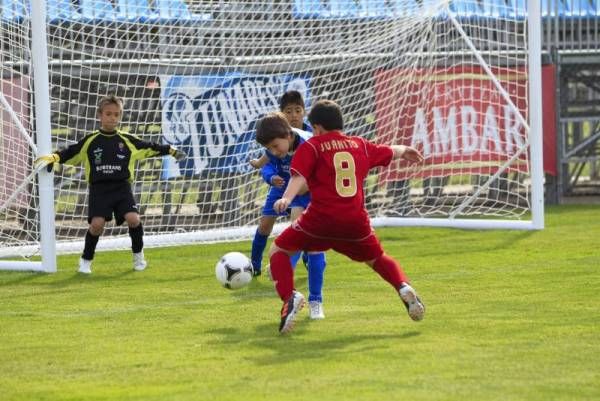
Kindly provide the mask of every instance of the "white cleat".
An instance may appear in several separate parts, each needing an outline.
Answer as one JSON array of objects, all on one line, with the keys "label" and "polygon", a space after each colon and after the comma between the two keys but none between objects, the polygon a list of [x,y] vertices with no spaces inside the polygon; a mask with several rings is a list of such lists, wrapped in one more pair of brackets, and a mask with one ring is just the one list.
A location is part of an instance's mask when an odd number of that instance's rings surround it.
[{"label": "white cleat", "polygon": [[310,301],[309,304],[309,315],[310,319],[316,320],[320,320],[325,318],[322,302],[316,301]]},{"label": "white cleat", "polygon": [[133,269],[136,271],[142,271],[147,267],[147,263],[144,257],[144,255],[143,251],[138,252],[140,253],[133,253]]},{"label": "white cleat", "polygon": [[400,287],[399,294],[407,310],[410,317],[413,321],[419,321],[423,319],[425,312],[425,307],[419,298],[415,290],[408,284],[404,284]]},{"label": "white cleat", "polygon": [[88,274],[88,275],[92,273],[91,268],[91,266],[92,260],[88,260],[86,259],[80,258],[78,272],[84,274]]}]

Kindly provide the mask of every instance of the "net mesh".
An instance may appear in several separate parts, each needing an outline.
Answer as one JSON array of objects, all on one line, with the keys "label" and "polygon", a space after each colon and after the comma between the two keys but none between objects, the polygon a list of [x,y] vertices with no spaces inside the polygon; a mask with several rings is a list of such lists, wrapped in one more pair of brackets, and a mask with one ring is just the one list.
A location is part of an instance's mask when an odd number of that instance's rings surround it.
[{"label": "net mesh", "polygon": [[[47,0],[47,31],[52,140],[55,149],[70,145],[98,128],[96,116],[98,99],[112,93],[125,99],[121,128],[146,140],[172,144],[188,153],[183,163],[167,157],[144,160],[137,165],[133,187],[147,235],[160,238],[149,245],[178,243],[185,233],[205,233],[194,238],[209,241],[249,236],[260,217],[268,187],[247,162],[261,153],[253,135],[255,123],[264,113],[278,109],[279,96],[292,88],[304,94],[307,111],[315,100],[329,98],[339,102],[345,114],[346,132],[379,142],[418,146],[427,158],[422,166],[399,163],[373,173],[366,182],[366,204],[371,216],[406,217],[496,216],[505,219],[521,219],[529,210],[529,181],[527,127],[527,49],[525,12],[522,0],[457,1],[437,0],[221,1],[177,0]],[[37,198],[35,181],[28,179],[34,148],[27,143],[34,129],[29,42],[30,15],[28,2],[14,1],[2,8],[2,102],[1,161],[0,224],[3,247],[37,241]],[[82,167],[62,166],[55,171],[56,236],[59,243],[82,239],[87,228],[87,188]],[[127,239],[127,228],[108,225],[105,234]],[[128,239],[115,246],[129,247]],[[19,194],[6,202],[17,189]]]}]

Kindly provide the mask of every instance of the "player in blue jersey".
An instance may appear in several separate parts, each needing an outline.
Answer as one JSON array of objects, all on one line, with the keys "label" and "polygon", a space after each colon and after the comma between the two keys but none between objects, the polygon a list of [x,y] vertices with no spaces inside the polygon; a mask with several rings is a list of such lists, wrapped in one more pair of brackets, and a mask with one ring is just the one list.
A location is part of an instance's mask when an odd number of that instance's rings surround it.
[{"label": "player in blue jersey", "polygon": [[[267,196],[260,221],[253,240],[251,257],[255,275],[260,275],[262,258],[268,237],[271,233],[277,217],[289,215],[286,213],[277,213],[273,208],[274,203],[283,195],[290,177],[290,165],[293,154],[297,147],[312,135],[309,131],[310,127],[304,123],[304,101],[299,91],[287,91],[280,100],[280,109],[282,114],[294,129],[287,135],[267,140],[257,137],[257,141],[267,149],[260,159],[251,160],[250,164],[256,168],[262,167],[261,172],[264,180],[271,186]],[[309,293],[309,312],[312,319],[324,319],[322,292],[324,270],[326,265],[324,253],[308,253],[307,258]],[[290,204],[289,211],[291,221],[295,221],[307,207],[310,201],[310,194],[304,194],[296,197]],[[292,266],[296,265],[301,253],[297,253],[292,258]]]}]

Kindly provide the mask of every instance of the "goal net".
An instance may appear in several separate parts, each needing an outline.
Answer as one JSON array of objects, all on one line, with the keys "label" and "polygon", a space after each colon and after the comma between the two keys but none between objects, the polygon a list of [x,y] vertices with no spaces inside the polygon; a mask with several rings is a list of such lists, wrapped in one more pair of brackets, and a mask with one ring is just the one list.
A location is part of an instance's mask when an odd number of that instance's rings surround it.
[{"label": "goal net", "polygon": [[[425,224],[447,226],[532,228],[532,204],[540,203],[539,186],[534,185],[534,153],[528,83],[531,72],[526,0],[280,0],[276,1],[144,0],[52,0],[40,1],[18,0],[2,3],[0,66],[2,70],[0,144],[0,258],[38,255],[40,237],[38,176],[30,167],[38,152],[36,138],[49,135],[53,149],[69,146],[98,128],[97,105],[99,98],[112,93],[125,99],[121,128],[146,140],[174,145],[188,154],[181,163],[169,156],[144,160],[137,165],[133,187],[146,232],[145,244],[153,246],[250,238],[260,217],[268,186],[247,162],[262,152],[254,140],[254,124],[264,113],[278,109],[278,98],[287,90],[299,90],[305,98],[307,112],[316,100],[329,97],[341,105],[345,115],[345,132],[382,143],[413,145],[425,155],[424,163],[417,166],[398,162],[372,173],[365,185],[366,204],[375,225]],[[80,252],[87,227],[87,188],[83,167],[58,166],[54,172],[54,230],[58,252]],[[32,61],[32,15],[44,2],[49,95],[50,129],[43,133],[36,119]],[[109,223],[98,249],[130,247],[127,230]]]}]

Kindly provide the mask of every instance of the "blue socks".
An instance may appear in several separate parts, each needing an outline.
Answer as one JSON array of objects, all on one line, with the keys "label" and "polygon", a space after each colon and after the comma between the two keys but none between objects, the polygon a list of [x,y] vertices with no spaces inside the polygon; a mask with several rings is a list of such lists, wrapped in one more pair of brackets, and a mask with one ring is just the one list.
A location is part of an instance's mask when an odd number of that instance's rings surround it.
[{"label": "blue socks", "polygon": [[303,252],[298,252],[296,253],[290,257],[292,268],[295,270],[297,264],[299,260],[302,253]]},{"label": "blue socks", "polygon": [[[309,301],[315,301],[322,302],[322,292],[324,271],[326,266],[325,253],[320,253],[316,254],[308,254],[308,275]],[[268,239],[268,235],[261,235],[257,229],[252,243],[251,260],[253,268],[255,272],[260,272],[262,267],[262,258]],[[298,252],[291,257],[291,264],[294,269],[303,252]]]},{"label": "blue socks", "polygon": [[309,301],[315,301],[322,302],[322,290],[324,278],[324,271],[326,266],[325,253],[308,254],[308,277],[309,297]]},{"label": "blue socks", "polygon": [[254,237],[252,244],[251,259],[252,265],[255,272],[260,272],[261,270],[262,257],[268,240],[268,235],[263,235],[257,230]]},{"label": "blue socks", "polygon": [[[254,271],[260,272],[262,267],[262,259],[263,255],[268,239],[268,235],[263,235],[257,230],[254,237],[252,244],[251,256],[251,260]],[[291,257],[291,262],[293,269],[295,267],[302,253],[303,252],[298,252]]]}]

